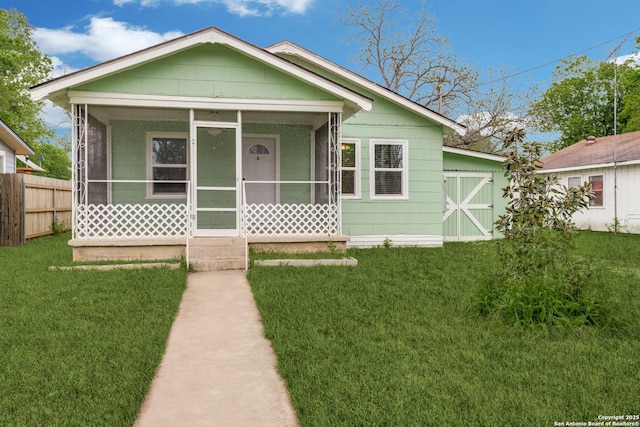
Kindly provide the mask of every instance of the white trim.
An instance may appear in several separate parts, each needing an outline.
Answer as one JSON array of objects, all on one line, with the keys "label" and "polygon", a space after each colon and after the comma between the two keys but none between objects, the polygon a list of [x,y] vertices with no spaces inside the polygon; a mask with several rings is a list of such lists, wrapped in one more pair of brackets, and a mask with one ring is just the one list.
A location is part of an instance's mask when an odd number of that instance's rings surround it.
[{"label": "white trim", "polygon": [[[192,218],[193,222],[192,232],[194,237],[240,236],[240,229],[242,198],[241,194],[242,190],[242,182],[241,178],[242,164],[242,115],[241,111],[236,111],[236,122],[221,122],[194,120],[194,112],[192,108],[190,111],[190,135],[193,154],[191,163],[192,167],[190,177],[192,182],[193,194],[192,200],[193,208]],[[235,130],[235,169],[236,173],[235,180],[236,184],[235,187],[213,187],[199,186],[197,178],[198,156],[197,128],[215,127]],[[198,208],[198,190],[204,189],[204,190],[215,188],[221,190],[236,191],[236,208]],[[199,211],[208,212],[235,212],[235,229],[216,229],[198,228],[197,224]]]},{"label": "white trim", "polygon": [[37,172],[46,172],[46,170],[42,168],[37,164],[30,160],[24,155],[16,155],[15,158],[23,162],[28,167],[32,169]]},{"label": "white trim", "polygon": [[[113,181],[113,155],[112,132],[112,128],[111,124],[106,126],[107,150],[107,178],[109,181]],[[107,203],[112,205],[113,201],[113,186],[111,182],[107,184]]]},{"label": "white trim", "polygon": [[[582,182],[582,176],[580,175],[574,175],[572,176],[570,175],[566,177],[567,179],[567,187],[570,188],[576,188],[581,186],[584,182],[583,180]],[[575,187],[571,186],[570,181],[572,179],[578,179],[579,181],[578,186]]]},{"label": "white trim", "polygon": [[486,241],[493,240],[493,236],[489,235],[484,235],[482,236],[444,236],[444,242],[467,242],[482,241]]},{"label": "white trim", "polygon": [[[456,213],[455,221],[456,231],[456,236],[444,236],[445,241],[462,241],[491,240],[493,237],[493,229],[486,229],[471,211],[480,209],[493,211],[493,202],[480,204],[470,204],[471,200],[477,195],[484,186],[492,182],[493,176],[492,172],[444,172],[445,183],[448,178],[456,178],[456,198],[455,202],[447,193],[446,196],[447,208],[443,216],[443,223],[447,221],[453,213]],[[481,235],[467,236],[461,236],[461,220],[463,214],[476,228]],[[461,178],[480,178],[480,180],[461,201],[462,191]]]},{"label": "white trim", "polygon": [[624,161],[618,161],[614,166],[614,162],[606,163],[594,164],[577,166],[557,168],[547,169],[538,169],[537,172],[542,174],[549,173],[558,173],[585,170],[605,168],[612,168],[615,166],[619,167],[636,165],[640,164],[640,159],[636,160]]},{"label": "white trim", "polygon": [[6,164],[7,155],[5,150],[0,150],[0,173],[7,173],[7,169]]},{"label": "white trim", "polygon": [[137,52],[75,73],[52,80],[33,88],[31,92],[34,99],[39,100],[46,98],[57,92],[115,74],[202,44],[209,43],[225,45],[256,60],[341,98],[347,99],[361,109],[367,111],[371,110],[372,101],[368,98],[330,80],[320,76],[242,40],[221,31],[213,27],[205,29]]},{"label": "white trim", "polygon": [[348,248],[370,248],[378,246],[384,246],[386,242],[390,243],[392,247],[441,247],[443,243],[443,236],[439,235],[364,235],[362,236],[350,236],[350,240],[346,244]]},{"label": "white trim", "polygon": [[606,176],[606,175],[603,171],[603,173],[600,173],[592,175],[587,175],[587,182],[592,182],[590,178],[600,176],[602,177],[602,205],[589,205],[588,209],[604,209],[608,206],[607,205],[605,201]]},{"label": "white trim", "polygon": [[462,135],[466,133],[466,127],[410,100],[365,78],[307,50],[288,41],[284,41],[268,47],[265,50],[274,54],[281,54],[299,57],[321,68],[339,76],[376,94],[422,116],[430,119]]},{"label": "white trim", "polygon": [[493,161],[503,162],[507,159],[505,157],[494,154],[476,151],[465,149],[456,148],[456,147],[443,146],[443,152],[448,153],[456,154],[470,157],[482,159]]},{"label": "white trim", "polygon": [[[409,200],[409,164],[408,147],[409,141],[405,140],[385,139],[371,139],[369,142],[369,165],[370,199],[375,200]],[[376,171],[402,172],[402,194],[396,195],[376,195],[375,190],[375,175]],[[375,168],[375,145],[400,145],[403,147],[402,152],[402,168]]]},{"label": "white trim", "polygon": [[[184,167],[186,173],[185,180],[189,180],[190,174],[189,161],[190,153],[189,134],[186,132],[164,132],[148,131],[146,134],[146,175],[148,181],[153,181],[152,145],[153,138],[168,138],[185,139],[186,148],[186,162]],[[185,199],[187,196],[186,192],[184,193],[171,193],[153,194],[153,183],[149,182],[147,185],[146,199]],[[170,165],[169,165],[166,167],[179,167]]]},{"label": "white trim", "polygon": [[347,194],[341,193],[342,199],[349,200],[360,199],[362,198],[361,191],[361,146],[362,144],[361,139],[355,138],[342,138],[341,145],[344,143],[347,144],[355,144],[355,168],[346,168],[341,165],[341,171],[354,171],[354,194]]},{"label": "white trim", "polygon": [[467,172],[463,171],[459,172],[455,171],[444,171],[443,175],[445,178],[452,177],[468,177],[472,178],[479,177],[483,178],[486,177],[492,178],[492,172],[471,172],[467,171]]},{"label": "white trim", "polygon": [[30,156],[35,154],[31,147],[24,141],[7,125],[0,119],[0,140],[4,142],[7,146],[13,150],[16,155],[25,155]]},{"label": "white trim", "polygon": [[112,93],[108,92],[91,92],[70,90],[69,95],[71,103],[111,106],[125,106],[142,107],[212,109],[261,111],[276,112],[319,112],[323,113],[340,112],[344,109],[344,102],[340,101],[269,99],[248,99],[226,98],[176,96]]}]

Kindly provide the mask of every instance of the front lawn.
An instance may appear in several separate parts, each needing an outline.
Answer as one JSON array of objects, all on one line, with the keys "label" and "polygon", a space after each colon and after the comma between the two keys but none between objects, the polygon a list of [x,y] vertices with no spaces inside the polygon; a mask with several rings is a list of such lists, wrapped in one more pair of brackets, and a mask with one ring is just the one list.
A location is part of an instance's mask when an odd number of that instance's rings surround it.
[{"label": "front lawn", "polygon": [[302,426],[403,425],[475,425],[479,426],[512,425],[551,426],[555,423],[597,421],[598,415],[639,414],[640,406],[640,236],[583,232],[578,237],[579,252],[594,264],[599,293],[618,322],[616,326],[603,330],[580,329],[574,336],[509,331],[484,320],[470,310],[475,288],[498,267],[492,243],[446,244],[442,249],[420,249],[380,248],[369,250],[350,250],[347,255],[359,259],[358,267],[252,267],[249,279],[262,316],[267,337],[272,340],[278,362]]},{"label": "front lawn", "polygon": [[0,247],[0,426],[131,426],[135,420],[156,368],[163,354],[167,336],[186,284],[186,270],[150,269],[140,270],[88,271],[48,271],[48,266],[71,265],[71,252],[68,234],[35,239],[22,247]]}]

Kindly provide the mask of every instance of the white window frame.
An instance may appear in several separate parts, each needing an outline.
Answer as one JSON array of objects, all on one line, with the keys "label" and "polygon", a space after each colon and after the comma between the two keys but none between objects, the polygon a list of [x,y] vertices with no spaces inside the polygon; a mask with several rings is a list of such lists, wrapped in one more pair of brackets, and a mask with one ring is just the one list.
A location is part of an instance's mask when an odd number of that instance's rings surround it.
[{"label": "white window frame", "polygon": [[0,150],[0,173],[6,173],[7,169],[6,161],[7,157],[6,153],[4,150]]},{"label": "white window frame", "polygon": [[[409,190],[408,186],[409,180],[409,167],[408,144],[408,140],[384,139],[371,139],[369,148],[370,152],[370,199],[381,200],[407,200],[409,197]],[[402,145],[402,168],[375,168],[375,147],[378,145]],[[385,194],[381,195],[377,195],[375,192],[375,173],[381,171],[379,172],[387,171],[402,172],[402,194],[394,195]]]},{"label": "white window frame", "polygon": [[[597,177],[602,177],[602,204],[600,205],[591,205],[591,200],[589,204],[589,209],[595,208],[596,209],[601,209],[606,207],[605,198],[605,188],[606,183],[605,174],[603,173],[597,173],[599,174],[589,175],[588,178],[588,182],[592,183],[592,178]],[[591,199],[594,200],[596,199]]]},{"label": "white window frame", "polygon": [[569,176],[567,179],[567,187],[572,188],[571,184],[571,180],[579,179],[578,180],[578,185],[573,188],[577,188],[581,186],[582,184],[582,177],[580,176]]},{"label": "white window frame", "polygon": [[[155,165],[152,163],[153,159],[153,138],[169,138],[184,139],[186,146],[186,162],[184,166],[186,173],[185,172],[186,181],[189,181],[190,174],[189,163],[190,153],[189,134],[184,132],[155,132],[151,131],[146,133],[147,145],[146,155],[147,173],[147,181],[153,181],[153,170],[154,166],[163,167],[182,167],[177,165]],[[149,182],[147,185],[147,199],[183,199],[187,198],[188,185],[185,186],[185,193],[163,193],[155,194],[153,191],[153,182]]]},{"label": "white window frame", "polygon": [[[354,171],[354,194],[346,194],[342,193],[342,199],[361,199],[361,140],[354,138],[343,138],[341,141],[341,147],[343,143],[344,144],[353,144],[355,147],[355,167],[345,167],[341,165],[341,176],[343,171]],[[341,178],[342,181],[342,175]]]}]

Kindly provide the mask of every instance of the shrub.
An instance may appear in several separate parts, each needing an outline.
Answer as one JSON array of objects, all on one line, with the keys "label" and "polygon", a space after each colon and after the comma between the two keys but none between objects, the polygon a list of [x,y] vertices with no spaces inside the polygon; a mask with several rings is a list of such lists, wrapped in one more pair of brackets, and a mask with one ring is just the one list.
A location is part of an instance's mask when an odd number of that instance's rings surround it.
[{"label": "shrub", "polygon": [[543,148],[541,144],[533,143],[523,144],[524,133],[516,130],[505,139],[505,146],[509,151],[505,165],[505,175],[510,183],[504,190],[504,197],[508,198],[506,213],[500,216],[495,227],[504,233],[504,238],[497,242],[498,254],[502,268],[482,286],[476,296],[476,307],[481,314],[513,326],[539,325],[572,329],[586,325],[601,325],[603,318],[600,305],[587,290],[591,273],[588,262],[576,258],[573,253],[575,228],[571,218],[574,213],[586,208],[593,195],[589,182],[578,188],[562,187],[555,176],[546,176],[537,172]]}]

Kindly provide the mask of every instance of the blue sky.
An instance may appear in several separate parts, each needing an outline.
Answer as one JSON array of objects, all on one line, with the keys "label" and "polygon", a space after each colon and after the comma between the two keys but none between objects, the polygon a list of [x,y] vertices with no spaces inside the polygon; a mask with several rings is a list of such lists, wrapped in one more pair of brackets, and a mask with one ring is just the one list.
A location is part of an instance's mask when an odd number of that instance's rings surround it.
[{"label": "blue sky", "polygon": [[[0,7],[16,9],[25,15],[36,31],[34,36],[41,50],[54,58],[58,73],[72,71],[210,26],[215,26],[260,47],[264,47],[282,40],[289,40],[347,68],[359,71],[359,65],[350,61],[355,52],[346,41],[347,29],[337,18],[350,5],[373,4],[375,0],[66,0],[57,1],[0,0]],[[595,59],[606,59],[617,46],[627,38],[619,50],[622,55],[635,51],[634,37],[640,36],[640,0],[540,0],[532,1],[510,0],[429,0],[426,4],[429,11],[435,16],[437,33],[449,38],[453,53],[482,72],[490,68],[507,70],[512,74],[523,73],[513,79],[519,85],[547,85],[557,60],[582,51]],[[401,2],[409,8],[416,8],[420,2],[416,0]]]}]

